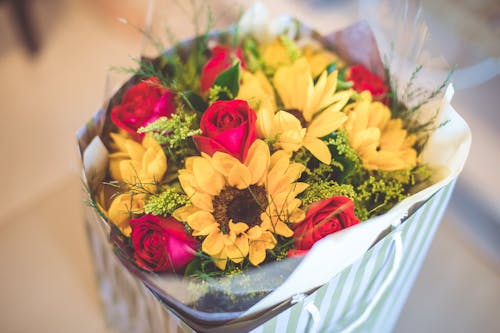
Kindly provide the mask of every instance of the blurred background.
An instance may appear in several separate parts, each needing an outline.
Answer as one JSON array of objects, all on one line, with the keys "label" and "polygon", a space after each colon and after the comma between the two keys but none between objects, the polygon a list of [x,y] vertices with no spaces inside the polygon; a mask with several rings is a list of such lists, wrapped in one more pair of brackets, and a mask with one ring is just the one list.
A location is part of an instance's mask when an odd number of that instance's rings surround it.
[{"label": "blurred background", "polygon": [[[117,21],[121,17],[138,26],[144,26],[148,0],[0,0],[0,122],[4,126],[0,132],[1,179],[0,206],[0,332],[109,332],[101,315],[82,216],[82,199],[75,133],[102,105],[110,89],[107,73],[111,66],[133,65],[131,58],[142,50],[142,35],[129,25]],[[500,3],[496,0],[422,0],[422,14],[428,25],[430,39],[425,46],[440,69],[456,65],[454,107],[471,127],[473,141],[468,161],[458,183],[450,205],[396,326],[395,332],[497,332],[500,328],[500,205],[499,148],[500,110]],[[337,30],[361,18],[375,21],[378,1],[322,0],[276,0],[266,4],[272,13],[289,13],[323,33]],[[179,40],[192,34],[192,19],[186,12],[188,1],[166,1],[168,26]],[[234,20],[251,1],[219,0],[210,2],[216,17],[216,26],[223,27]]]}]

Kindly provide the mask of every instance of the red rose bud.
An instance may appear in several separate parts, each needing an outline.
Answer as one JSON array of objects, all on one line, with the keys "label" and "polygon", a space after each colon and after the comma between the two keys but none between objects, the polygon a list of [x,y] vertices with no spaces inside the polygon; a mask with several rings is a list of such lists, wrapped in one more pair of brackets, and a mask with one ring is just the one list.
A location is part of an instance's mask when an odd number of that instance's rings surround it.
[{"label": "red rose bud", "polygon": [[233,53],[233,49],[227,46],[217,45],[212,50],[212,56],[207,62],[202,69],[201,76],[201,89],[202,93],[207,92],[211,87],[215,81],[219,74],[220,74],[232,66],[234,57],[238,58],[244,69],[243,60],[243,56],[241,48],[237,48]]},{"label": "red rose bud", "polygon": [[182,272],[188,263],[195,257],[198,246],[198,242],[187,233],[184,225],[172,217],[164,218],[152,215],[145,215],[140,218],[129,221],[132,229],[131,235],[131,239],[134,250],[134,258],[138,266],[144,270],[158,272]]},{"label": "red rose bud", "polygon": [[167,88],[162,87],[158,78],[152,77],[135,85],[127,90],[122,99],[121,104],[113,107],[111,113],[111,119],[116,126],[130,134],[136,141],[140,141],[145,134],[138,134],[137,130],[141,127],[145,126],[163,116],[169,117],[176,111],[175,98],[175,94]]},{"label": "red rose bud", "polygon": [[193,137],[199,151],[206,153],[211,156],[217,151],[225,152],[237,158],[241,161],[244,161],[249,148],[257,137],[255,124],[256,122],[256,114],[249,106],[247,102],[242,100],[232,100],[228,101],[218,101],[212,104],[205,112],[201,118],[200,125],[202,135]]},{"label": "red rose bud", "polygon": [[382,79],[377,76],[362,65],[356,65],[349,68],[346,74],[346,79],[353,82],[353,89],[358,92],[361,92],[366,90],[370,91],[372,95],[374,100],[388,102],[388,96],[389,88]]},{"label": "red rose bud", "polygon": [[306,215],[303,221],[292,226],[294,230],[294,237],[295,249],[289,255],[303,254],[303,251],[308,250],[319,240],[326,236],[359,223],[359,221],[354,212],[354,204],[352,200],[343,196],[335,196],[325,199],[311,205],[307,211]]}]

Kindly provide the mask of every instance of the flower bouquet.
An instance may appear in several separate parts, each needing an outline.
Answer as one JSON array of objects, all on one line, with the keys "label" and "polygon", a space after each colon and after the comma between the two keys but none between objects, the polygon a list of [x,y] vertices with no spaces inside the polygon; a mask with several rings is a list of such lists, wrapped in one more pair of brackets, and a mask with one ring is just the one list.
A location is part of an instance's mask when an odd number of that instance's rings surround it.
[{"label": "flower bouquet", "polygon": [[322,36],[292,18],[273,25],[265,24],[263,10],[254,8],[243,15],[239,23],[225,31],[209,32],[162,51],[156,58],[142,58],[128,81],[116,92],[107,106],[78,134],[86,187],[90,197],[92,222],[100,226],[109,239],[106,248],[116,256],[124,268],[153,295],[156,301],[197,331],[225,329],[239,331],[254,328],[297,302],[297,295],[309,295],[326,284],[365,253],[440,189],[452,182],[463,166],[470,141],[467,127],[449,105],[452,92],[446,82],[433,90],[418,90],[419,102],[401,100],[392,72],[383,66],[374,39],[366,25],[361,23],[327,36]]}]

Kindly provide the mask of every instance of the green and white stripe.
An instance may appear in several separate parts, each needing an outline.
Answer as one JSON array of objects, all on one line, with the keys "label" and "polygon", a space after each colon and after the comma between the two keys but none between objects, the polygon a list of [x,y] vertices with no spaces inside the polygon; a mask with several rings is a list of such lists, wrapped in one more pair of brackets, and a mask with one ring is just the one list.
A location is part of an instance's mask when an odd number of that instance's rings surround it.
[{"label": "green and white stripe", "polygon": [[[306,309],[308,304],[312,302],[319,310],[320,316],[318,332],[390,332],[393,328],[424,259],[444,212],[453,189],[453,183],[441,190],[402,224],[396,228],[355,263],[338,275],[329,283],[304,299],[301,303],[294,306],[252,331],[252,333],[285,332],[313,332],[314,325],[310,312]],[[391,273],[393,268],[394,254],[393,237],[396,233],[401,235],[402,247],[400,265],[393,279],[375,304],[373,299],[379,288]],[[347,328],[360,317],[370,305],[371,311],[365,320],[355,327]]]}]

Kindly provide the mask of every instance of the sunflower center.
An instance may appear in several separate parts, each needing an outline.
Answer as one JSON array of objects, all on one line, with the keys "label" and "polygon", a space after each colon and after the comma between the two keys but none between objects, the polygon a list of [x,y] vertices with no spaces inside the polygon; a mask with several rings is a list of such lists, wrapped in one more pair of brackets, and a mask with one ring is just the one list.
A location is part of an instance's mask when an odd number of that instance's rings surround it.
[{"label": "sunflower center", "polygon": [[305,128],[307,128],[307,122],[303,116],[302,112],[300,110],[296,109],[287,109],[284,111],[292,115],[297,118],[300,122],[302,127]]},{"label": "sunflower center", "polygon": [[268,204],[266,192],[264,187],[255,185],[252,185],[246,189],[241,190],[231,187],[225,187],[218,195],[213,198],[213,206],[214,210],[213,215],[216,220],[220,225],[220,228],[224,233],[229,231],[228,225],[231,220],[234,222],[244,222],[250,227],[260,224],[260,216],[262,212],[264,212]]}]

